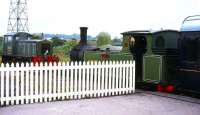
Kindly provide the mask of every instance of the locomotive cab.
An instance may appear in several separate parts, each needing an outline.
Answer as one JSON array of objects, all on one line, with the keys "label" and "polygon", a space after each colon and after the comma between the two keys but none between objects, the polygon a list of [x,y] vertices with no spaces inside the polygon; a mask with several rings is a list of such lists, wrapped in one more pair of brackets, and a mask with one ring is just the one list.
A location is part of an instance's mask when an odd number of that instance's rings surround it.
[{"label": "locomotive cab", "polygon": [[136,67],[135,73],[136,81],[137,82],[141,82],[143,78],[142,79],[143,74],[142,70],[143,64],[143,56],[147,54],[151,54],[151,32],[149,31],[130,31],[122,33],[123,37],[123,49],[121,49],[125,52],[128,51],[126,52],[131,52],[135,61]]}]

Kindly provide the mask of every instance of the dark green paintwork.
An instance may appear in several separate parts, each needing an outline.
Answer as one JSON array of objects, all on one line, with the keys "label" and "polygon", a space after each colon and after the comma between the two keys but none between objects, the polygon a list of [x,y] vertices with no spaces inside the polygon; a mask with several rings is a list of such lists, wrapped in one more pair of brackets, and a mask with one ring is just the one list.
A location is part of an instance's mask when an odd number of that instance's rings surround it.
[{"label": "dark green paintwork", "polygon": [[150,55],[152,56],[144,56],[143,59],[143,80],[147,82],[152,82],[156,83],[160,81],[162,76],[161,77],[162,71],[162,62],[163,64],[162,60],[163,60],[162,56]]}]

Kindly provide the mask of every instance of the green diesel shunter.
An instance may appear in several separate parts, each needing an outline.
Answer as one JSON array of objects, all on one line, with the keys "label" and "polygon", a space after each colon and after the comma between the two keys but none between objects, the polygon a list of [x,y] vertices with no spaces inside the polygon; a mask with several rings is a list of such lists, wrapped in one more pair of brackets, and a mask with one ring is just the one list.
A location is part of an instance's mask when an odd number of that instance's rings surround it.
[{"label": "green diesel shunter", "polygon": [[3,47],[2,62],[5,63],[10,62],[8,63],[15,62],[31,62],[33,57],[38,56],[43,56],[52,55],[53,51],[52,46],[52,42],[47,40],[36,40],[32,39],[32,35],[28,33],[23,32],[20,32],[16,33],[11,33],[4,35],[3,43]]}]

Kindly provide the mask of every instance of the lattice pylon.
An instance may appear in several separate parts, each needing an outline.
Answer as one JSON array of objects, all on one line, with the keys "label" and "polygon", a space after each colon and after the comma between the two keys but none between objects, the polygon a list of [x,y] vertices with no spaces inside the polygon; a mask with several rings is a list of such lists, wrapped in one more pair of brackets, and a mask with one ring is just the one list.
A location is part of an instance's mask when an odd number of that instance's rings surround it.
[{"label": "lattice pylon", "polygon": [[8,23],[7,31],[8,33],[15,32],[29,32],[28,21],[27,5],[27,0],[10,0],[9,16]]}]

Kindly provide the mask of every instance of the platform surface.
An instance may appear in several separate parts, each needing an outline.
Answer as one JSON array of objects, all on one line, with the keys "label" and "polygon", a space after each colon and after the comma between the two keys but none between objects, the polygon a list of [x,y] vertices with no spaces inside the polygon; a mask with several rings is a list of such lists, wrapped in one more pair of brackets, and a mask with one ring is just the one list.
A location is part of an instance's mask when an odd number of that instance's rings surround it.
[{"label": "platform surface", "polygon": [[135,94],[119,96],[100,98],[87,99],[77,100],[51,102],[34,104],[21,105],[17,105],[5,107],[1,107],[0,110],[0,115],[200,115],[200,99],[197,99],[188,97],[184,97],[184,96],[179,99],[176,95],[171,95],[168,97],[161,97],[165,95],[166,94],[156,95],[150,93],[142,92],[136,92]]}]

